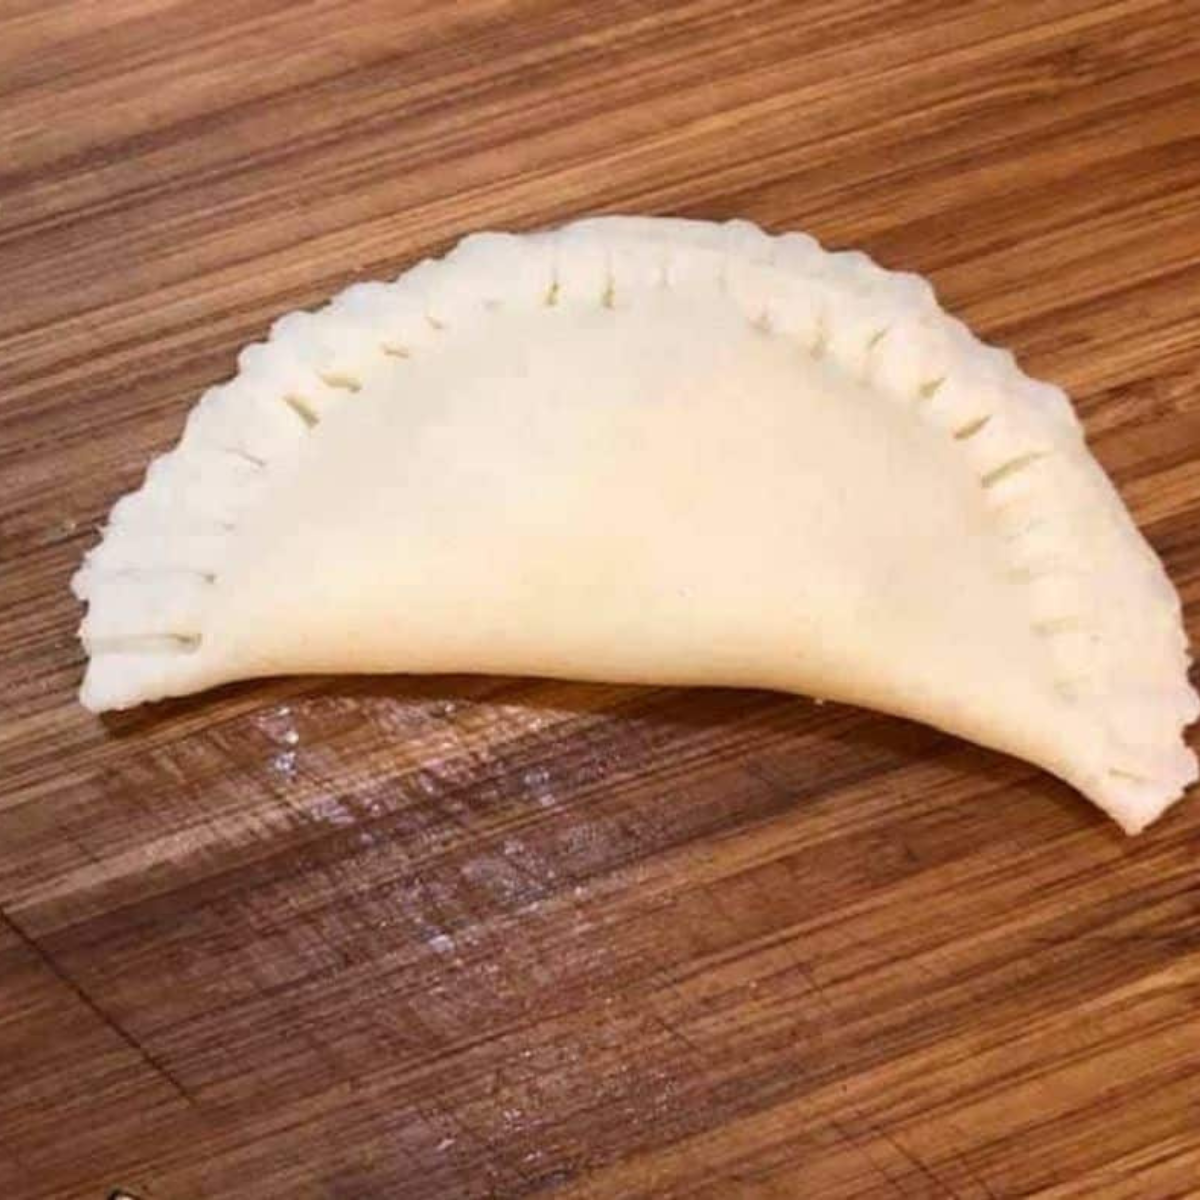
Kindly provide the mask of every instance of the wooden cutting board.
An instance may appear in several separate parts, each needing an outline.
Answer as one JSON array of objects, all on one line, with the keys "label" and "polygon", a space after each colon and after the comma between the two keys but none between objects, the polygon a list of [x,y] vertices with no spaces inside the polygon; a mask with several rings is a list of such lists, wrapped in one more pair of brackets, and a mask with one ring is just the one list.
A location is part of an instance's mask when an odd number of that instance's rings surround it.
[{"label": "wooden cutting board", "polygon": [[1138,840],[1127,840],[1068,789],[1029,767],[897,720],[769,693],[635,689],[487,678],[310,679],[252,684],[99,721],[73,702],[81,666],[68,578],[111,503],[178,434],[190,403],[278,313],[404,267],[479,226],[521,229],[604,210],[752,218],[929,274],[954,310],[1074,394],[1094,445],[1181,589],[1194,637],[1200,630],[1200,11],[1194,0],[983,4],[900,0],[412,3],[275,0],[6,0],[0,11],[0,1187],[14,1197],[386,1197],[1162,1197],[1200,1194],[1200,795]]}]

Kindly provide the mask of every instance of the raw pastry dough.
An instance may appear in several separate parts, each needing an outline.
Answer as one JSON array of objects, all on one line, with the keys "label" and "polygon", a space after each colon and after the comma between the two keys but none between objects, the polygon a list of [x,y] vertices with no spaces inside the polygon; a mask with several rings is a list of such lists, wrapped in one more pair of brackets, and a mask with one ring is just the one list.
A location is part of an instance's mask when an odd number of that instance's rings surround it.
[{"label": "raw pastry dough", "polygon": [[122,498],[73,583],[90,608],[80,630],[90,658],[81,699],[92,710],[124,707],[249,676],[310,671],[500,672],[654,683],[760,686],[812,693],[909,716],[1033,761],[1072,783],[1134,833],[1158,816],[1198,773],[1179,731],[1198,714],[1176,593],[1091,455],[1064,393],[1024,376],[1009,354],[984,345],[941,309],[923,279],[884,271],[860,253],[827,253],[805,235],[768,236],[750,224],[607,217],[532,236],[480,234],[388,283],[354,285],[317,313],[290,313],[240,356],[237,378],[204,394],[177,448],[152,463],[141,490]]}]

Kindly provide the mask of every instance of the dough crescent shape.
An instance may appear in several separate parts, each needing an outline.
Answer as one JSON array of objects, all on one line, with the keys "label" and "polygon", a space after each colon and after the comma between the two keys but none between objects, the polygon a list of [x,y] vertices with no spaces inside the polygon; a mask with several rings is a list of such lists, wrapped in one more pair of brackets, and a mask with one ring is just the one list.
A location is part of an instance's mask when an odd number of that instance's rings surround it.
[{"label": "dough crescent shape", "polygon": [[532,235],[478,234],[389,282],[353,285],[320,311],[291,313],[240,354],[238,376],[201,397],[176,448],[152,462],[141,489],[122,498],[72,584],[89,609],[79,632],[90,657],[80,697],[91,710],[117,709],[246,677],[303,672],[492,672],[645,683],[754,686],[809,693],[908,716],[1036,763],[1071,783],[1133,833],[1155,819],[1198,774],[1180,731],[1198,714],[1178,596],[1087,447],[1066,395],[1021,373],[1010,354],[985,345],[939,307],[925,280],[883,270],[861,253],[827,253],[805,234],[767,235],[752,225],[612,216]]}]

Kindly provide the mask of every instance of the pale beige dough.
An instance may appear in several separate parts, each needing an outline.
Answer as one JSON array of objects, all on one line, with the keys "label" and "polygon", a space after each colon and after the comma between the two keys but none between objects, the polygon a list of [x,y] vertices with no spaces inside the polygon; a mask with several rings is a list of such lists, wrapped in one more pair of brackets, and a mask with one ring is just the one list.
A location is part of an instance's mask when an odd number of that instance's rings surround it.
[{"label": "pale beige dough", "polygon": [[1085,446],[1065,396],[1029,378],[943,313],[922,280],[882,271],[861,255],[830,255],[799,234],[771,239],[751,226],[613,218],[533,236],[484,235],[388,284],[353,288],[320,313],[284,317],[267,343],[244,351],[239,378],[202,398],[177,449],[153,465],[142,490],[121,501],[75,583],[91,607],[81,632],[91,656],[82,699],[93,709],[120,707],[250,676],[305,672],[496,672],[635,682],[764,686],[824,696],[907,715],[1038,763],[1079,787],[1132,833],[1154,819],[1197,774],[1179,731],[1197,712],[1176,594]]}]

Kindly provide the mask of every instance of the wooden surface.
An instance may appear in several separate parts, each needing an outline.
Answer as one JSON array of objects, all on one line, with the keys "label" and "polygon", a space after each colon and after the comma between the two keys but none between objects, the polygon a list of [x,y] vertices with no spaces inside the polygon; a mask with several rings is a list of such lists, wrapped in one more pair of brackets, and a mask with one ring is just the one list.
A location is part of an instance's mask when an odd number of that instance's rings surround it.
[{"label": "wooden surface", "polygon": [[279,0],[0,0],[0,1188],[7,1197],[299,1197],[1156,1197],[1200,1195],[1200,795],[1134,842],[1037,770],[895,720],[766,693],[641,690],[493,679],[337,679],[249,685],[100,722],[73,703],[81,665],[67,580],[111,503],[177,435],[189,404],[280,311],[317,302],[353,279],[386,276],[477,226],[527,228],[598,209],[750,217],[928,273],[958,312],[1074,393],[1096,448],[1183,592],[1194,638],[1200,630],[1200,8],[1193,0],[974,4],[909,0],[385,3]]}]

